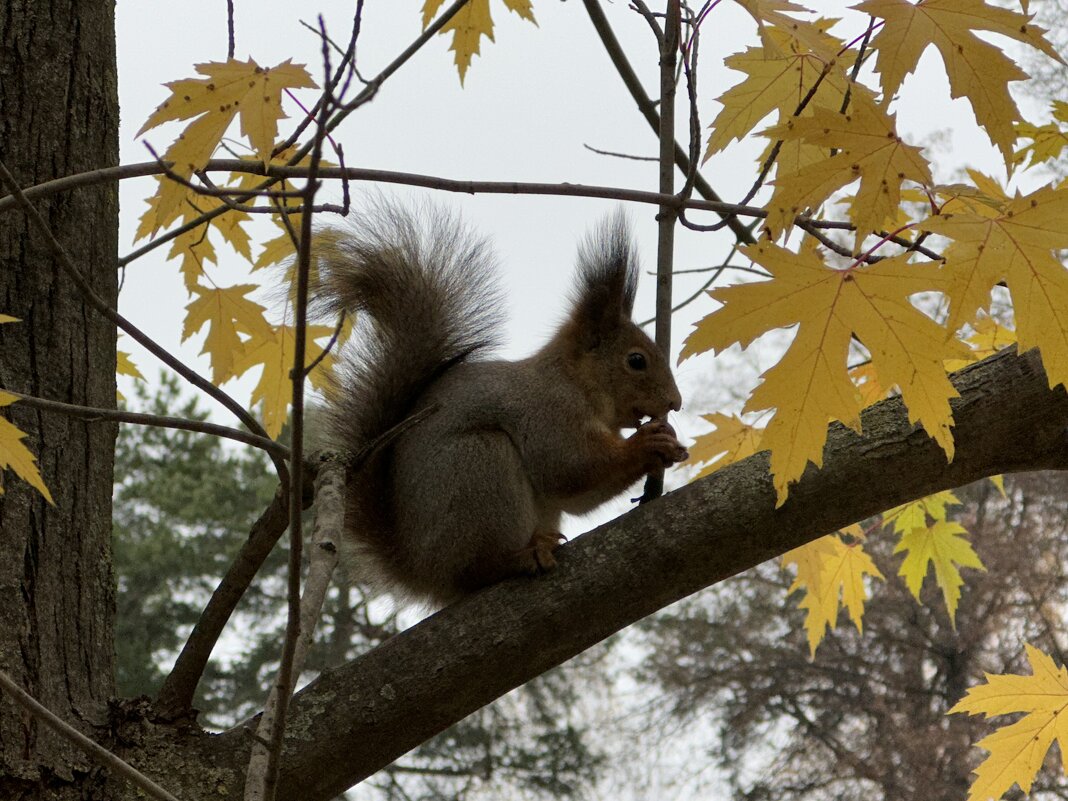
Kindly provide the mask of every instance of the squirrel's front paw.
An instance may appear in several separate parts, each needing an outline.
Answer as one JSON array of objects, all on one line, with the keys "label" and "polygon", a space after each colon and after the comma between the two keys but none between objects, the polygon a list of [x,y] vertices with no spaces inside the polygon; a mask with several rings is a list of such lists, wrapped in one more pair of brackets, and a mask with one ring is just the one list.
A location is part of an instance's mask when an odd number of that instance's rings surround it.
[{"label": "squirrel's front paw", "polygon": [[665,468],[687,459],[689,455],[686,449],[678,440],[672,426],[665,421],[654,419],[638,428],[628,441],[641,452],[647,471],[661,467]]}]

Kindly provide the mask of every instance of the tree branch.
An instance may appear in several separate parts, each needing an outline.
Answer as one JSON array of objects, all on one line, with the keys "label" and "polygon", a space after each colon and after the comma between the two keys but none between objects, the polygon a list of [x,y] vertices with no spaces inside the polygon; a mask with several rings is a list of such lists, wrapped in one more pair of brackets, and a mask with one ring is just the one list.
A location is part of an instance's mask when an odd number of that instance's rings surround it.
[{"label": "tree branch", "polygon": [[195,691],[214,646],[237,605],[288,524],[288,497],[286,489],[280,485],[271,503],[255,523],[227,572],[213,593],[159,692],[154,710],[159,719],[172,720],[190,715]]},{"label": "tree branch", "polygon": [[[715,200],[679,199],[673,195],[666,196],[656,192],[596,185],[510,181],[481,181],[452,179],[439,176],[377,169],[345,167],[322,167],[317,174],[323,179],[406,185],[466,194],[516,194],[599,198],[708,211],[734,217],[767,218],[767,209]],[[156,162],[144,162],[91,171],[45,182],[25,189],[23,194],[28,199],[38,199],[76,188],[130,178],[164,174],[166,167]],[[308,167],[268,165],[243,159],[212,159],[203,172],[240,172],[276,178],[299,179],[307,177]],[[794,224],[829,230],[855,230],[849,221],[815,219],[798,215]],[[228,210],[227,206],[221,206],[195,220],[161,235],[169,239],[201,225]],[[119,259],[119,266],[125,266],[160,244],[155,240]],[[942,257],[925,249],[918,249],[906,240],[890,240],[935,259]],[[0,214],[16,206],[18,202],[10,196],[0,197]],[[747,236],[737,238],[744,243],[755,242],[749,228],[737,222]],[[695,187],[704,197],[703,182],[698,175]]]},{"label": "tree branch", "polygon": [[261,449],[282,459],[290,459],[290,449],[279,442],[245,431],[201,420],[135,412],[119,409],[87,407],[36,397],[5,388],[1,391],[17,397],[22,404],[47,411],[56,412],[87,420],[109,420],[140,425],[191,431],[233,440]]},{"label": "tree branch", "polygon": [[[884,401],[863,413],[864,437],[836,424],[831,427],[822,470],[810,467],[778,510],[766,453],[759,454],[637,509],[560,549],[558,570],[542,578],[509,580],[458,602],[343,667],[324,674],[294,697],[279,794],[282,799],[327,799],[386,766],[412,748],[501,695],[664,606],[816,538],[903,502],[998,473],[1068,467],[1068,397],[1063,388],[1050,390],[1036,350],[1019,357],[1010,349],[953,375],[961,397],[953,402],[957,458],[948,466],[941,449],[910,421],[900,398]],[[214,757],[229,761],[247,753],[247,738],[230,731],[213,740]]]},{"label": "tree branch", "polygon": [[289,697],[303,668],[338,559],[338,547],[344,522],[344,498],[345,472],[342,463],[335,453],[323,460],[315,480],[315,521],[312,533],[308,577],[300,603],[299,615],[300,619],[299,634],[295,641],[288,684],[283,691],[277,683],[272,688],[257,727],[246,779],[246,795],[252,776],[261,776],[261,787],[266,786],[270,765],[270,749],[275,728],[284,722],[279,718],[278,708],[281,697]]},{"label": "tree branch", "polygon": [[[659,193],[664,196],[674,195],[675,151],[675,102],[676,90],[675,75],[680,43],[681,15],[680,0],[668,0],[664,29],[658,36],[660,51],[660,110],[658,135],[659,139]],[[665,203],[659,207],[655,323],[655,344],[665,359],[670,361],[675,228],[678,217],[677,205]],[[659,466],[647,475],[639,503],[647,503],[661,496],[664,488],[664,468]],[[690,185],[688,176],[687,185],[678,199],[684,200]],[[645,13],[654,31],[658,31],[655,21]]]},{"label": "tree branch", "polygon": [[[261,782],[257,773],[259,752],[255,749],[250,764],[245,791],[245,801],[275,801],[279,768],[289,703],[301,666],[295,661],[302,624],[301,593],[301,563],[303,540],[301,498],[303,479],[304,399],[306,334],[313,215],[305,212],[302,216],[297,246],[293,360],[290,376],[292,389],[291,412],[292,483],[290,488],[289,525],[290,544],[287,577],[287,623],[278,673],[257,733],[270,742],[264,753],[265,769]],[[313,139],[303,205],[310,210],[321,183],[317,174],[320,167],[326,121],[334,106],[335,100],[329,87],[322,99]],[[322,58],[328,87],[331,74],[328,41],[323,20],[320,15],[319,22],[322,39]],[[312,613],[312,627],[321,609],[322,597]]]}]

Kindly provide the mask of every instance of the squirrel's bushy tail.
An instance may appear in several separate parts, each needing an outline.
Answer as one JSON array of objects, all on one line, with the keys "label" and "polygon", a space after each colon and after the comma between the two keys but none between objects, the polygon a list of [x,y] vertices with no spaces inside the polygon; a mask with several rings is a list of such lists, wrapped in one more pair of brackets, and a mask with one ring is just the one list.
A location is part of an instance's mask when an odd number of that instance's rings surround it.
[{"label": "squirrel's bushy tail", "polygon": [[453,365],[496,344],[500,307],[492,253],[486,241],[472,235],[455,215],[427,207],[413,213],[381,201],[357,216],[349,227],[319,232],[316,243],[322,291],[315,304],[324,312],[345,311],[356,316],[357,331],[338,368],[338,386],[330,403],[330,427],[338,444],[355,454],[404,420],[424,390]]},{"label": "squirrel's bushy tail", "polygon": [[404,589],[403,557],[394,529],[392,450],[385,435],[412,415],[423,393],[448,369],[495,344],[501,306],[494,274],[494,258],[487,243],[471,234],[455,215],[426,208],[413,213],[380,201],[344,227],[319,232],[314,247],[321,274],[312,312],[346,312],[355,315],[356,332],[341,354],[324,413],[325,433],[332,447],[355,456],[355,472],[347,490],[346,529],[342,552],[352,574],[377,589]]}]

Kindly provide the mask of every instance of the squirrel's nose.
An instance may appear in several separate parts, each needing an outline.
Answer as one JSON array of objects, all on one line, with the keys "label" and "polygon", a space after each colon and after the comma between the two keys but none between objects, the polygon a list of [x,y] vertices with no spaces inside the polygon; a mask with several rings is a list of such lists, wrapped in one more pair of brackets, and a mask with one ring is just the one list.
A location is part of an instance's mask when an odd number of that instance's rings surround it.
[{"label": "squirrel's nose", "polygon": [[677,390],[674,394],[669,400],[671,410],[677,412],[681,410],[682,403],[681,394]]}]

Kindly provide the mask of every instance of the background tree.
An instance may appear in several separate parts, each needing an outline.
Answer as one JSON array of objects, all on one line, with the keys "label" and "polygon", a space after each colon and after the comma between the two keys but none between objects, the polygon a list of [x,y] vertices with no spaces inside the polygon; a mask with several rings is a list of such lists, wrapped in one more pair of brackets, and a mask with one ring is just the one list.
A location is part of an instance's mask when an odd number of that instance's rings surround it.
[{"label": "background tree", "polygon": [[[1067,632],[1061,611],[1068,596],[1068,483],[1062,474],[1027,474],[1007,479],[1005,498],[988,481],[969,486],[958,494],[964,505],[950,513],[966,527],[987,571],[970,573],[952,626],[938,587],[928,579],[919,605],[897,575],[903,557],[892,552],[895,538],[889,530],[870,534],[867,548],[887,581],[874,592],[864,614],[864,632],[845,625],[830,633],[810,660],[796,596],[786,597],[793,575],[771,561],[642,624],[650,643],[646,677],[669,697],[673,716],[699,731],[715,732],[705,752],[729,778],[732,796],[751,799],[958,799],[965,797],[979,756],[972,745],[990,730],[989,722],[945,713],[986,673],[1028,673],[1019,644],[1024,641],[1060,656]],[[1064,796],[1061,768],[1048,759],[1031,792],[1035,798]]]}]

